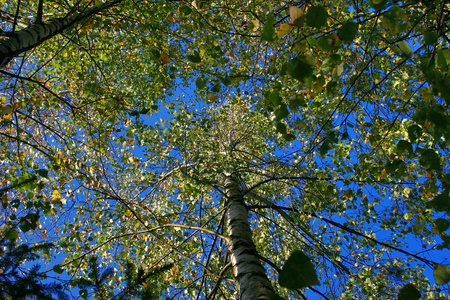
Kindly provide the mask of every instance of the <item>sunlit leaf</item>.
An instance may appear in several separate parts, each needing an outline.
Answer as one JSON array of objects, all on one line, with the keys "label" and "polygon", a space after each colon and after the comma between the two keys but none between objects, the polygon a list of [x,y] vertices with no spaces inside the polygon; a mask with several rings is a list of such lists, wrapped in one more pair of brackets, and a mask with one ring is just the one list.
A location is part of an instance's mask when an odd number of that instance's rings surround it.
[{"label": "sunlit leaf", "polygon": [[448,266],[440,264],[435,264],[434,267],[434,278],[436,282],[436,284],[440,285],[444,285],[448,283],[450,280],[450,269]]},{"label": "sunlit leaf", "polygon": [[449,69],[450,63],[450,49],[439,49],[438,51],[437,62],[438,66],[441,70],[442,71],[446,71]]},{"label": "sunlit leaf", "polygon": [[290,5],[289,8],[290,19],[292,24],[293,25],[299,27],[303,26],[304,18],[304,10],[295,6]]},{"label": "sunlit leaf", "polygon": [[168,54],[166,53],[162,53],[160,54],[160,58],[161,60],[163,65],[164,65],[170,62],[170,58]]},{"label": "sunlit leaf", "polygon": [[397,44],[402,54],[403,54],[409,58],[413,56],[413,52],[411,48],[407,42],[405,41],[399,41]]},{"label": "sunlit leaf", "polygon": [[275,22],[275,19],[272,14],[269,14],[266,23],[263,28],[263,30],[261,36],[262,39],[269,42],[274,40],[275,30],[274,26]]},{"label": "sunlit leaf", "polygon": [[450,226],[450,221],[446,219],[440,218],[438,219],[436,219],[433,227],[434,231],[439,234],[444,233]]},{"label": "sunlit leaf", "polygon": [[57,190],[53,190],[51,198],[51,202],[54,203],[59,203],[59,202],[61,199],[61,195],[59,191]]},{"label": "sunlit leaf", "polygon": [[9,240],[9,241],[14,242],[17,240],[19,231],[16,230],[11,228],[6,224],[2,224],[0,228],[0,237],[4,237]]},{"label": "sunlit leaf", "polygon": [[292,29],[292,25],[288,24],[289,23],[284,23],[279,26],[277,30],[277,34],[278,38],[280,38],[284,36],[289,33]]}]

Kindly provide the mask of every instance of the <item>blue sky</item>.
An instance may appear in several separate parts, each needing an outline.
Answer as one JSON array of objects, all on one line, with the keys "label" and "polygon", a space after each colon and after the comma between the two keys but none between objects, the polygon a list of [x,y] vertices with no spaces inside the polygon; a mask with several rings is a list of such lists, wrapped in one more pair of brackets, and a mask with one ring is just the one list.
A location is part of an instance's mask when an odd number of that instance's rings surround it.
[{"label": "blue sky", "polygon": [[[176,97],[183,98],[182,95],[184,95],[187,102],[194,101],[198,111],[205,107],[205,103],[197,99],[194,95],[194,87],[186,87],[184,88],[179,88],[174,90],[174,96],[169,97],[169,101],[177,102]],[[158,113],[151,116],[150,117],[140,116],[141,120],[145,119],[145,123],[150,126],[161,119],[169,119],[173,117],[164,106],[164,105],[161,101]],[[424,256],[435,261],[442,263],[448,263],[448,250],[438,251],[433,250],[423,255]],[[414,237],[410,235],[407,240],[409,242],[408,249],[410,251],[421,251],[422,244]],[[389,232],[376,227],[371,227],[371,225],[367,223],[367,228],[362,229],[373,230],[377,233],[377,237],[384,241],[385,239],[389,239]],[[285,156],[287,160],[291,154],[299,149],[304,149],[304,145],[295,142],[293,148],[286,156],[286,152],[280,152],[275,154]],[[363,194],[368,195],[368,201],[371,201],[377,194],[377,190],[365,187]],[[385,263],[388,265],[392,264],[393,258],[397,257],[397,253],[393,252],[390,256],[386,255],[385,260],[381,263]],[[391,199],[385,196],[374,209],[379,207],[388,206]],[[313,160],[319,165],[330,163],[331,158],[321,159],[318,157]],[[143,158],[143,149],[135,147],[133,151],[134,155],[139,158]],[[429,268],[425,268],[426,276],[433,282],[432,270]],[[333,216],[333,221],[345,223],[345,218]],[[357,137],[349,131],[349,137],[354,139]],[[349,162],[355,162],[355,156],[349,158]],[[338,189],[344,186],[340,183],[335,185]],[[43,222],[43,226],[51,225]],[[348,121],[353,122],[352,117]],[[57,261],[52,261],[52,265]],[[339,125],[337,122],[334,126]],[[287,199],[285,203],[289,203]],[[353,212],[349,212],[349,214],[353,214]],[[371,121],[369,118],[367,121]]]}]

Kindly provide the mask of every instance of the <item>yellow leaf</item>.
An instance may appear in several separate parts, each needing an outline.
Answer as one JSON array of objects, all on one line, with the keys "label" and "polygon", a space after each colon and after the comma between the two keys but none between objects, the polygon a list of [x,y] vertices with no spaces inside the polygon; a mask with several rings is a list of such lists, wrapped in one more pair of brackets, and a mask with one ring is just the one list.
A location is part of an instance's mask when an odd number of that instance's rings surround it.
[{"label": "yellow leaf", "polygon": [[212,93],[209,93],[207,97],[208,101],[211,102],[215,102],[215,101],[217,97],[216,98],[216,94]]},{"label": "yellow leaf", "polygon": [[58,190],[54,190],[52,194],[52,198],[51,203],[54,204],[59,202],[61,198],[61,195],[59,191]]},{"label": "yellow leaf", "polygon": [[290,18],[291,19],[290,24],[300,27],[303,25],[304,18],[304,10],[300,8],[293,6],[289,6],[289,10]]},{"label": "yellow leaf", "polygon": [[171,60],[170,59],[169,55],[165,53],[161,53],[160,58],[162,61],[162,65],[168,64],[167,63]]},{"label": "yellow leaf", "polygon": [[290,32],[292,28],[292,25],[288,24],[289,23],[285,23],[280,25],[277,31],[277,35],[279,39],[280,38],[284,36]]}]

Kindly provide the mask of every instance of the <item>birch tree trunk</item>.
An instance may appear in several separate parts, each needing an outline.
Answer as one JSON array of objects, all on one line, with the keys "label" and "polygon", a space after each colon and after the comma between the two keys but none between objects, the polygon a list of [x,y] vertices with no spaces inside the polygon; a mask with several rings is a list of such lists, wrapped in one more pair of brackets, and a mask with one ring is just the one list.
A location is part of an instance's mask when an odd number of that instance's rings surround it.
[{"label": "birch tree trunk", "polygon": [[231,260],[233,268],[233,274],[236,279],[242,300],[271,299],[274,294],[273,289],[264,269],[259,260],[256,248],[252,238],[252,233],[248,219],[248,214],[246,206],[238,184],[233,175],[225,175],[224,187],[225,187],[227,215],[227,227],[229,239],[229,243],[228,247],[231,252]]},{"label": "birch tree trunk", "polygon": [[24,29],[13,33],[3,33],[0,37],[0,68],[5,67],[12,59],[20,54],[25,52],[38,46],[47,40],[69,29],[84,19],[92,16],[120,3],[123,0],[116,0],[104,4],[100,6],[95,6],[85,10],[78,14],[74,13],[70,13],[63,18],[55,18],[44,22],[31,25]]}]

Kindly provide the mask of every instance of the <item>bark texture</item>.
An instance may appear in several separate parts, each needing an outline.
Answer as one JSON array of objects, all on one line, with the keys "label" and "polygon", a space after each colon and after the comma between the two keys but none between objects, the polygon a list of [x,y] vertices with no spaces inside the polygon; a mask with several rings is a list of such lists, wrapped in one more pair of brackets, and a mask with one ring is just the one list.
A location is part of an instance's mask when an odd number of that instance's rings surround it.
[{"label": "bark texture", "polygon": [[105,4],[87,9],[84,12],[76,14],[70,14],[63,18],[51,19],[45,22],[31,25],[24,29],[13,33],[6,33],[0,36],[0,68],[5,67],[12,59],[20,54],[36,47],[51,38],[71,28],[85,18],[92,16],[120,3],[123,0],[116,0]]},{"label": "bark texture", "polygon": [[255,245],[252,239],[252,233],[248,219],[248,214],[246,206],[238,184],[232,175],[225,177],[225,192],[227,199],[227,224],[229,239],[229,247],[231,251],[231,260],[233,268],[233,273],[238,283],[240,295],[242,300],[256,300],[271,299],[274,294],[272,286],[258,257]]}]

